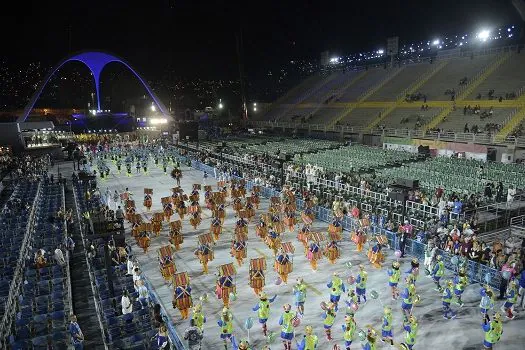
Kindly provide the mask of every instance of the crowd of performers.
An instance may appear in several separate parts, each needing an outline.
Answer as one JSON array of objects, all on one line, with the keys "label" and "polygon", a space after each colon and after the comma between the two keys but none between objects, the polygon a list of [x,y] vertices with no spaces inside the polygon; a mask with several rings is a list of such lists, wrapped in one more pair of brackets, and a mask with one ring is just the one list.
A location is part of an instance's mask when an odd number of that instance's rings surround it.
[{"label": "crowd of performers", "polygon": [[[297,229],[297,239],[302,245],[313,272],[317,272],[319,261],[326,257],[330,264],[336,264],[341,256],[339,243],[342,239],[343,212],[336,210],[326,233],[313,231],[312,226],[315,216],[313,201],[307,197],[298,221],[295,194],[286,186],[280,197],[271,197],[268,212],[256,217],[260,204],[260,187],[254,186],[248,194],[243,180],[217,181],[217,186],[204,185],[204,203],[211,216],[210,232],[199,235],[195,255],[202,265],[202,274],[209,274],[208,263],[214,260],[214,246],[224,233],[226,207],[231,205],[236,217],[235,229],[231,238],[230,252],[238,267],[242,266],[247,258],[248,225],[254,223],[256,236],[264,242],[273,254],[273,267],[279,277],[275,284],[288,284],[288,275],[293,272],[293,260],[295,249],[289,237]],[[152,218],[148,221],[137,212],[133,196],[127,189],[119,198],[126,208],[126,218],[131,226],[131,233],[141,248],[147,253],[152,238],[158,237],[166,223],[169,228],[169,246],[159,248],[159,263],[161,272],[166,281],[174,285],[173,306],[179,310],[183,319],[190,319],[202,332],[205,321],[201,303],[193,303],[189,275],[185,272],[177,272],[173,257],[173,252],[179,250],[184,242],[182,222],[187,216],[194,231],[202,224],[201,185],[196,183],[188,196],[180,186],[182,174],[175,154],[153,153],[154,162],[166,172],[169,164],[176,165],[171,174],[178,184],[167,197],[161,197],[162,211],[151,213],[153,189],[144,189],[144,207]],[[362,349],[373,350],[379,341],[388,343],[402,349],[413,349],[416,343],[419,323],[413,309],[421,300],[416,288],[419,272],[419,261],[413,258],[408,271],[401,272],[399,260],[394,261],[385,274],[385,282],[390,287],[392,300],[398,300],[403,316],[403,335],[393,335],[393,309],[388,306],[384,307],[380,333],[370,325],[357,326],[354,315],[367,300],[367,286],[368,274],[363,264],[359,265],[356,276],[350,276],[345,282],[336,271],[327,284],[329,298],[322,304],[324,333],[327,341],[333,341],[332,328],[341,307],[341,296],[345,296],[342,332],[345,350],[355,349],[354,341],[359,337]],[[279,321],[281,339],[285,350],[292,350],[292,341],[296,341],[299,349],[308,350],[321,349],[315,330],[308,324],[304,329],[304,337],[298,342],[295,333],[305,313],[308,285],[302,278],[297,278],[292,289],[296,308],[284,303]],[[235,263],[219,266],[216,281],[216,297],[223,301],[223,309],[218,322],[220,336],[226,350],[232,343],[233,349],[251,349],[248,340],[235,340],[231,302],[236,296]],[[451,319],[457,315],[452,305],[463,306],[462,295],[469,282],[464,269],[458,269],[455,278],[440,284],[446,268],[440,255],[426,272],[436,285],[436,290],[441,296],[444,318]],[[270,298],[263,290],[265,284],[266,258],[258,257],[249,260],[249,284],[258,300],[252,310],[256,312],[264,337],[269,335],[267,322],[276,296]],[[369,239],[368,258],[373,269],[380,269],[384,262],[383,247],[388,244],[386,237],[369,235],[369,219],[354,208],[351,213],[361,226],[350,236],[360,253]],[[490,315],[495,305],[495,293],[487,284],[480,290],[481,298],[482,328],[485,333],[484,347],[489,350],[498,342],[503,332],[500,312]],[[120,173],[124,162],[128,176],[131,175],[131,165],[135,163],[137,172],[147,172],[151,148],[138,151],[114,149],[98,159],[100,169],[106,169],[104,160],[112,159]],[[506,302],[501,309],[509,319],[515,318],[514,305],[517,301],[519,291],[515,280],[509,282]],[[372,291],[369,296],[376,299],[378,292]],[[39,264],[42,257],[35,257]],[[178,221],[172,217],[178,213]]]}]

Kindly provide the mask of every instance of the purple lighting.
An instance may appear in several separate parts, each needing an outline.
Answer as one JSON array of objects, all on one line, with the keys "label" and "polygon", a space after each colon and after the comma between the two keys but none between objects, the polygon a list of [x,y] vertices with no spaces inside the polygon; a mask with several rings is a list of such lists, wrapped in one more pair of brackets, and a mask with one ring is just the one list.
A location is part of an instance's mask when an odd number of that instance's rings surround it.
[{"label": "purple lighting", "polygon": [[43,81],[42,81],[24,110],[22,115],[18,118],[18,122],[22,122],[26,120],[34,106],[34,105],[52,76],[66,63],[72,61],[77,61],[81,62],[87,66],[93,74],[97,98],[97,104],[98,110],[101,110],[100,101],[100,76],[102,71],[106,65],[112,62],[119,62],[128,68],[139,80],[146,89],[160,111],[165,117],[170,116],[165,106],[155,94],[145,80],[126,62],[124,60],[110,54],[94,51],[92,52],[87,52],[79,53],[64,59],[55,66],[47,75]]}]

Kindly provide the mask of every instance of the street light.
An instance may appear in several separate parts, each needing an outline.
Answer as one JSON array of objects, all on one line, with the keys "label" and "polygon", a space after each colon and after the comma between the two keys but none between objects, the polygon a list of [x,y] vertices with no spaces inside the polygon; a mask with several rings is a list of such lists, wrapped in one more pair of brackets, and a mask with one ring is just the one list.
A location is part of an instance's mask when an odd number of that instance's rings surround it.
[{"label": "street light", "polygon": [[152,102],[151,109],[154,113],[156,110],[156,108],[154,104]]},{"label": "street light", "polygon": [[224,105],[223,107],[222,99],[219,99],[218,109],[219,107],[219,109],[223,109]]}]

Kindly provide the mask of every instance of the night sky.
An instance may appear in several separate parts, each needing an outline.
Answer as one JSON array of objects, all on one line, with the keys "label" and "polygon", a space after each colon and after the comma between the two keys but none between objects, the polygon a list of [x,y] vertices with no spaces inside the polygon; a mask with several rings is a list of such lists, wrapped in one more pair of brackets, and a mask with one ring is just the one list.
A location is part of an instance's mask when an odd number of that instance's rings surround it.
[{"label": "night sky", "polygon": [[102,49],[124,57],[147,76],[158,76],[170,65],[178,74],[190,77],[235,79],[238,75],[235,36],[242,28],[246,69],[250,74],[264,67],[273,67],[282,62],[300,58],[319,58],[320,52],[326,50],[341,54],[384,47],[387,36],[399,35],[401,40],[425,40],[440,34],[473,31],[486,26],[495,26],[521,22],[510,0],[370,1],[314,1],[310,0],[252,1],[213,1],[177,0],[123,1],[108,0],[72,1],[29,1],[9,2],[10,10],[4,7],[0,14],[0,27],[3,41],[0,53],[11,61],[24,62],[38,61],[51,65],[69,52],[68,29],[71,25],[71,50]]}]

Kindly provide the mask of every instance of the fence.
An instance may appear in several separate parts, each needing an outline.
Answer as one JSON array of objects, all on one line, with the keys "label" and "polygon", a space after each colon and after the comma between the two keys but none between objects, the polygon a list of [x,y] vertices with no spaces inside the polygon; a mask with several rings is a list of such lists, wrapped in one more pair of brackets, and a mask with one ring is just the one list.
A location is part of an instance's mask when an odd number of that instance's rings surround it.
[{"label": "fence", "polygon": [[[469,260],[457,256],[458,260],[458,264],[454,264],[452,259],[456,255],[450,254],[442,250],[437,251],[442,257],[446,268],[456,272],[459,266],[465,267],[470,282],[486,283],[486,276],[490,276],[489,284],[491,287],[499,289],[502,277],[500,271],[494,269],[488,266]],[[399,241],[396,233],[389,231],[382,227],[375,225],[371,225],[369,233],[376,235],[384,235],[388,238],[390,250],[394,250],[399,248]],[[416,240],[408,239],[404,251],[422,261],[424,258],[426,245]],[[331,210],[320,206],[313,207],[317,219],[331,224],[333,217]],[[342,221],[342,228],[346,231],[352,232],[356,230],[359,222],[351,217],[345,216]],[[191,163],[193,167],[199,170],[208,172],[210,174],[214,174],[214,168],[192,159]],[[267,198],[274,196],[280,196],[280,192],[274,189],[260,186],[261,190],[260,195]],[[300,199],[296,199],[296,205],[298,210],[304,209],[304,201]],[[249,192],[255,184],[251,181],[246,181],[246,187]]]}]

